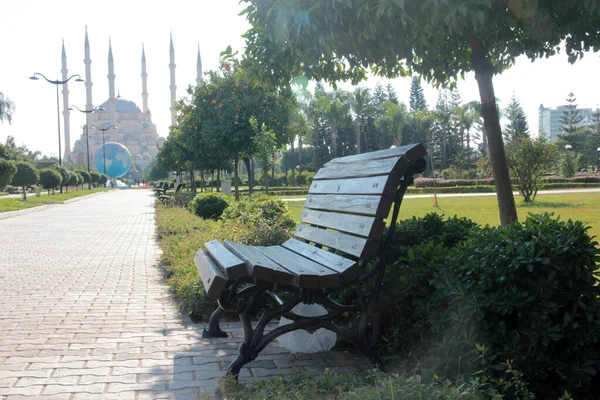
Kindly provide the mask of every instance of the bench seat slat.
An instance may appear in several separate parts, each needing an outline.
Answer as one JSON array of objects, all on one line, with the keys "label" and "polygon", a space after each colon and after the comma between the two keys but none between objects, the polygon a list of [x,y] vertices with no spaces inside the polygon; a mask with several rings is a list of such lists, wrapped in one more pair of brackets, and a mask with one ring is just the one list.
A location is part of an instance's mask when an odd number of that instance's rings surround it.
[{"label": "bench seat slat", "polygon": [[340,232],[336,232],[304,225],[299,225],[295,231],[294,236],[303,240],[316,243],[331,248],[338,250],[355,257],[360,258],[370,259],[375,253],[377,245],[375,241],[360,237],[345,234]]},{"label": "bench seat slat", "polygon": [[422,144],[411,144],[390,149],[386,149],[372,152],[349,156],[336,158],[326,163],[325,166],[335,163],[352,163],[360,161],[369,160],[382,159],[402,156],[410,161],[415,161],[425,156],[426,150]]},{"label": "bench seat slat", "polygon": [[240,259],[219,242],[215,240],[205,243],[206,250],[210,254],[212,258],[221,268],[225,273],[228,279],[233,280],[242,278],[248,276],[248,271],[245,262]]},{"label": "bench seat slat", "polygon": [[256,247],[240,244],[226,240],[224,243],[225,247],[246,263],[250,276],[255,280],[260,281],[260,280],[279,285],[291,285],[295,276],[259,251]]},{"label": "bench seat slat", "polygon": [[386,175],[363,178],[356,178],[333,180],[314,180],[309,189],[309,194],[357,194],[382,195],[390,198],[394,198],[399,181],[392,179]]},{"label": "bench seat slat", "polygon": [[375,240],[380,240],[383,231],[384,223],[382,219],[378,218],[363,216],[307,209],[303,209],[300,220],[307,224],[333,229],[344,232],[363,236]]},{"label": "bench seat slat", "polygon": [[207,294],[213,298],[218,299],[227,284],[227,279],[225,275],[218,265],[205,253],[199,249],[194,258],[194,263],[202,280]]},{"label": "bench seat slat", "polygon": [[271,246],[267,247],[259,246],[254,247],[289,271],[294,275],[293,285],[302,289],[331,288],[340,286],[340,277],[338,273],[329,269],[324,266],[306,258],[283,247],[279,246]]},{"label": "bench seat slat", "polygon": [[335,211],[353,214],[357,214],[385,218],[388,216],[393,201],[392,199],[379,196],[363,195],[311,195],[309,194],[305,203],[305,208],[329,211]]},{"label": "bench seat slat", "polygon": [[359,276],[361,272],[361,269],[357,262],[305,243],[295,239],[290,239],[281,245],[281,246],[311,260],[339,273],[343,283],[351,282]]},{"label": "bench seat slat", "polygon": [[368,160],[362,161],[351,164],[339,163],[332,163],[321,168],[314,177],[314,180],[355,178],[384,175],[388,175],[401,167],[401,165],[407,163],[402,159],[397,159]]}]

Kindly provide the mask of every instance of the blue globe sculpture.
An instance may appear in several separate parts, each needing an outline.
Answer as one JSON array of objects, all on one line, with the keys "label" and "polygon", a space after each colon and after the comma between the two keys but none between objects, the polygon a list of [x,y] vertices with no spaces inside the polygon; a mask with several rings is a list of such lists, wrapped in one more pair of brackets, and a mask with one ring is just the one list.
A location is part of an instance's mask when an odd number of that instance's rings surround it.
[{"label": "blue globe sculpture", "polygon": [[110,178],[118,178],[126,174],[130,170],[132,160],[130,152],[126,147],[119,143],[109,142],[98,148],[94,154],[94,166],[99,173],[104,173],[104,161],[106,164],[106,170],[105,174]]}]

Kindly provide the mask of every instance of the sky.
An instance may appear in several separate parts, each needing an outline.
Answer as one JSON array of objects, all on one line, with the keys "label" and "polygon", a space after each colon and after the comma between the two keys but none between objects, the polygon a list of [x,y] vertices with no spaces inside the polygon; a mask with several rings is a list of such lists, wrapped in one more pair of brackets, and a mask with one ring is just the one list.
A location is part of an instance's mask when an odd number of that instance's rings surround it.
[{"label": "sky", "polygon": [[[141,59],[142,43],[146,54],[148,79],[149,106],[160,137],[167,137],[170,122],[169,36],[172,32],[175,53],[177,98],[182,98],[188,85],[195,84],[197,51],[199,44],[204,71],[218,68],[219,54],[230,44],[234,50],[244,51],[244,40],[241,36],[250,26],[239,12],[245,7],[236,0],[210,0],[155,2],[132,0],[123,1],[107,0],[92,3],[70,0],[53,1],[41,0],[3,1],[0,17],[0,35],[3,39],[0,62],[0,91],[14,102],[16,107],[12,123],[0,123],[0,142],[4,143],[8,134],[14,136],[17,143],[51,156],[58,154],[56,87],[42,80],[35,81],[27,79],[35,72],[42,73],[50,79],[61,79],[61,48],[64,40],[69,75],[80,74],[85,79],[84,52],[85,29],[87,25],[92,61],[93,102],[96,107],[108,99],[108,42],[112,39],[116,89],[124,99],[131,100],[142,108]],[[532,132],[538,132],[538,106],[554,107],[564,104],[569,91],[574,91],[579,108],[596,108],[600,106],[600,53],[589,53],[572,66],[564,54],[531,62],[524,57],[518,59],[514,67],[493,79],[495,91],[501,107],[506,107],[514,93],[523,106]],[[468,74],[457,85],[464,102],[480,99],[474,74]],[[84,83],[77,82],[69,81],[69,103],[84,109],[86,101]],[[85,121],[85,115],[73,110],[70,115],[71,145],[78,139]],[[410,78],[381,81],[393,84],[400,100],[409,103]],[[435,104],[438,91],[423,82],[426,98],[430,107]],[[61,93],[60,102],[61,135],[63,133],[63,104]],[[372,77],[364,86],[373,87],[379,80]],[[351,89],[350,84],[340,84],[343,89]]]}]

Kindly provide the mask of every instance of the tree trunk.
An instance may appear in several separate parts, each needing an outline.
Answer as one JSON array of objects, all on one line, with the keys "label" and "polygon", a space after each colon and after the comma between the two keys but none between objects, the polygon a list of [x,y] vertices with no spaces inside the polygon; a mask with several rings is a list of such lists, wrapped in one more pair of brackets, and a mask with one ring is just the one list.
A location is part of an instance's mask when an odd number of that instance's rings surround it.
[{"label": "tree trunk", "polygon": [[[221,191],[221,170],[219,169],[217,169],[217,187],[216,191],[219,192]],[[213,173],[214,175],[214,170]],[[214,182],[214,179],[213,180]]]},{"label": "tree trunk", "polygon": [[[294,186],[295,186],[295,164],[294,159],[295,161],[294,152],[294,142],[292,139],[291,146],[291,161],[292,159],[291,166],[291,185]],[[286,165],[286,184],[287,182],[287,163]],[[300,139],[299,139],[300,141],[302,140]]]},{"label": "tree trunk", "polygon": [[356,125],[356,140],[357,150],[357,154],[360,154],[361,152],[361,123],[360,118],[361,117],[357,116]]},{"label": "tree trunk", "polygon": [[267,194],[269,193],[268,188],[269,190],[269,185],[268,170],[268,166],[264,166],[266,167],[263,167],[263,172],[264,182],[263,182],[265,190],[265,194]]},{"label": "tree trunk", "polygon": [[299,148],[298,146],[299,152],[299,171],[301,174],[302,170],[302,156],[303,144],[303,140],[301,136],[299,138]]},{"label": "tree trunk", "polygon": [[246,157],[242,159],[244,164],[245,165],[248,172],[248,192],[249,194],[253,194],[254,186],[254,181],[253,164],[251,167],[251,162],[250,158]]},{"label": "tree trunk", "polygon": [[518,220],[516,208],[505,153],[502,134],[499,119],[492,80],[493,74],[493,68],[488,59],[482,41],[476,36],[470,37],[470,45],[472,50],[471,59],[479,89],[483,114],[485,131],[488,133],[488,137],[492,167],[499,208],[501,225],[506,225]]},{"label": "tree trunk", "polygon": [[195,178],[193,169],[190,169],[191,185],[192,192],[195,194],[197,193],[197,190],[195,182]]},{"label": "tree trunk", "polygon": [[314,131],[315,141],[314,156],[315,164],[315,168],[320,168],[319,161],[319,128],[318,121],[315,121]]},{"label": "tree trunk", "polygon": [[336,158],[337,148],[337,124],[333,123],[331,125],[331,159],[332,159]]},{"label": "tree trunk", "polygon": [[238,181],[238,177],[239,175],[238,171],[239,161],[239,156],[237,153],[234,157],[234,181],[235,201],[239,201]]},{"label": "tree trunk", "polygon": [[27,200],[26,191],[26,186],[24,186],[22,187],[23,191],[23,199],[26,200]]}]

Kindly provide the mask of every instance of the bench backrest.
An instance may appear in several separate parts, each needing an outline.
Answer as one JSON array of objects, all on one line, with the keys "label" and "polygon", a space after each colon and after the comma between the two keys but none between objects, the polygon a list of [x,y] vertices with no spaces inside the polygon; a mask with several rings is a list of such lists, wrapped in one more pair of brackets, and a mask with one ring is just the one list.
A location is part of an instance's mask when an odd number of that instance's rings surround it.
[{"label": "bench backrest", "polygon": [[375,255],[385,227],[384,220],[389,214],[401,181],[411,165],[421,160],[427,154],[425,149],[421,143],[335,159],[327,163],[317,172],[311,185],[301,218],[302,224],[298,226],[294,234],[296,238],[322,246],[335,249],[359,259],[368,261]]}]

